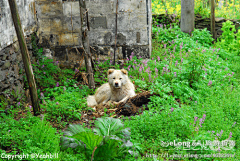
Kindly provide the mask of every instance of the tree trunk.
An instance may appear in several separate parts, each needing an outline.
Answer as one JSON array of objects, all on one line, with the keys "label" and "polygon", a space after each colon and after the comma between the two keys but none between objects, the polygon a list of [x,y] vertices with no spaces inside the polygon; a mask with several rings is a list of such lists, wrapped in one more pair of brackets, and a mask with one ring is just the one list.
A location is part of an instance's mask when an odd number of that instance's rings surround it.
[{"label": "tree trunk", "polygon": [[8,0],[10,7],[11,12],[13,21],[18,39],[19,44],[21,51],[23,61],[25,69],[30,90],[30,92],[33,108],[34,114],[35,116],[40,114],[40,109],[37,92],[35,80],[31,64],[30,59],[30,58],[27,47],[23,32],[21,25],[21,21],[20,20],[16,3],[16,0]]},{"label": "tree trunk", "polygon": [[216,40],[215,24],[215,0],[211,0],[211,32],[214,40]]},{"label": "tree trunk", "polygon": [[194,11],[194,0],[181,0],[181,25],[180,23],[181,31],[182,31],[186,33],[192,34],[191,33],[194,29],[194,20],[195,16]]},{"label": "tree trunk", "polygon": [[[86,8],[86,4],[84,0],[79,0],[80,13],[81,23],[81,31],[80,35],[82,38],[82,44],[84,51],[85,64],[87,72],[88,84],[90,89],[95,89],[95,85],[93,72],[92,65],[90,49],[88,34],[88,30],[90,30],[88,19],[88,12]],[[85,17],[85,26],[83,22],[84,20],[84,15]]]}]

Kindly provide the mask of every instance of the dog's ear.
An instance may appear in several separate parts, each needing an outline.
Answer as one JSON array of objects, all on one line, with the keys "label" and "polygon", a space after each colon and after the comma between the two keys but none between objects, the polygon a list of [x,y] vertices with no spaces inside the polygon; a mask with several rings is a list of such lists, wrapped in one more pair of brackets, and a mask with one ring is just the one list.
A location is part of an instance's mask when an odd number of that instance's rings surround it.
[{"label": "dog's ear", "polygon": [[121,69],[121,71],[123,74],[128,75],[128,74],[127,70],[123,69]]},{"label": "dog's ear", "polygon": [[109,74],[107,75],[109,75],[114,72],[114,69],[109,69],[107,73]]}]

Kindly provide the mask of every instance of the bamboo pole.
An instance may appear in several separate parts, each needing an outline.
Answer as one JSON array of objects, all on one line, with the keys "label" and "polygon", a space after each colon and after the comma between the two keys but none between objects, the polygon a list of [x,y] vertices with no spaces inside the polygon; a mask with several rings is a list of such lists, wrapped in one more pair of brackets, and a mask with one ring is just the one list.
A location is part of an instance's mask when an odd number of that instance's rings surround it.
[{"label": "bamboo pole", "polygon": [[23,32],[20,19],[19,16],[17,7],[16,0],[8,0],[10,7],[12,17],[16,32],[18,39],[19,44],[21,51],[23,61],[25,69],[30,90],[30,92],[33,108],[34,114],[35,116],[40,114],[40,109],[37,92],[35,80],[31,64],[30,59],[30,58],[27,47]]}]

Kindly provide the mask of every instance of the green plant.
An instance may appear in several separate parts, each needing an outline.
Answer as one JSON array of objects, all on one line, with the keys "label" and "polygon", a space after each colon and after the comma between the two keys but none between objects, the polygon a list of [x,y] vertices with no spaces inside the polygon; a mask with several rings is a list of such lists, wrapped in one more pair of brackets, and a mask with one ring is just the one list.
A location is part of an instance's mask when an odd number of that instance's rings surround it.
[{"label": "green plant", "polygon": [[235,26],[236,25],[232,25],[233,23],[229,20],[224,23],[223,24],[222,30],[223,32],[216,45],[218,46],[216,47],[220,47],[230,52],[236,53],[236,54],[240,55],[240,51],[239,47],[240,41],[240,31],[237,31],[239,32],[235,34],[234,32],[236,31]]},{"label": "green plant", "polygon": [[[96,129],[95,127],[92,132],[90,129],[85,128],[81,125],[70,125],[67,131],[65,132],[65,136],[62,138],[63,142],[63,147],[70,147],[74,148],[78,147],[82,148],[84,144],[85,145],[88,151],[85,153],[86,157],[92,160],[102,160],[102,159],[106,160],[110,160],[111,158],[120,156],[124,153],[126,153],[129,146],[129,136],[130,134],[129,129],[126,129],[119,119],[110,118],[106,117],[108,118],[98,118],[95,122]],[[130,147],[132,146],[131,144]]]},{"label": "green plant", "polygon": [[[44,56],[43,53],[43,49],[38,47],[36,39],[36,34],[33,34],[31,38],[31,40],[33,51],[33,55],[37,60],[36,62],[32,64],[35,77],[36,83],[39,88],[44,88],[53,87],[60,83],[61,84],[68,79],[72,78],[74,74],[74,71],[71,69],[65,69],[63,70],[58,67],[59,62],[57,61],[53,61],[53,59],[50,59]],[[24,77],[25,87],[28,88],[28,84],[25,74]]]},{"label": "green plant", "polygon": [[[188,141],[192,143],[196,140],[207,140],[214,141],[216,136],[219,141],[228,139],[230,131],[234,137],[236,134],[235,129],[230,129],[235,119],[238,122],[238,115],[229,111],[238,111],[233,104],[239,104],[232,96],[234,95],[238,98],[237,90],[239,85],[239,72],[236,67],[238,58],[231,52],[218,48],[211,44],[212,39],[209,33],[205,30],[198,30],[191,36],[182,34],[178,26],[166,29],[162,26],[153,28],[154,37],[153,41],[155,45],[151,59],[147,60],[135,61],[140,58],[134,56],[126,62],[126,66],[137,87],[138,91],[142,89],[150,91],[154,94],[151,98],[147,106],[150,111],[145,111],[139,116],[132,117],[131,119],[126,119],[125,124],[131,128],[131,141],[140,143],[143,149],[142,153],[161,154],[165,152],[177,154],[192,154],[191,151],[178,151],[178,148],[161,146],[162,141],[166,142],[171,140],[180,141]],[[193,153],[200,154],[205,154],[209,151],[195,150],[191,149]],[[224,131],[221,138],[218,138],[222,129]],[[240,148],[236,147],[231,150],[239,151]],[[228,153],[222,148],[221,153]],[[167,159],[162,156],[157,159]],[[232,95],[229,90],[233,88]],[[209,132],[214,130],[214,135]],[[231,99],[232,103],[226,103]],[[210,152],[217,153],[215,150]],[[195,116],[197,118],[195,123]],[[219,100],[221,95],[221,101]]]},{"label": "green plant", "polygon": [[38,153],[42,155],[48,153],[58,153],[60,149],[59,143],[60,139],[60,136],[58,132],[57,134],[57,130],[50,126],[49,122],[46,122],[46,120],[41,120],[36,117],[32,117],[30,113],[26,118],[22,118],[18,120],[19,121],[13,119],[13,118],[6,115],[1,115],[0,120],[0,124],[1,122],[2,129],[0,132],[0,139],[1,141],[0,146],[2,150],[6,151],[10,151],[9,155],[14,155],[18,153],[23,154],[30,154],[34,153],[38,154]]},{"label": "green plant", "polygon": [[211,46],[214,39],[213,39],[211,34],[209,33],[211,32],[206,29],[208,28],[205,28],[201,30],[197,29],[194,29],[193,33],[192,31],[192,39],[196,41],[202,45],[206,47],[210,47]]},{"label": "green plant", "polygon": [[82,86],[78,87],[73,83],[77,83],[75,81],[71,80],[67,81],[69,82],[63,83],[67,86],[63,86],[51,88],[47,88],[44,94],[40,93],[40,97],[44,103],[40,106],[45,110],[46,114],[47,112],[46,119],[56,123],[60,125],[60,127],[64,127],[68,121],[73,120],[80,120],[81,118],[81,111],[87,108],[85,97],[87,96],[89,92],[89,88],[86,86]]},{"label": "green plant", "polygon": [[43,87],[41,88],[53,87],[58,85],[61,84],[68,79],[72,78],[75,72],[69,69],[62,70],[57,66],[58,62],[58,61],[55,62],[51,59],[49,59],[45,57],[45,58],[42,59],[35,64],[33,64],[33,69],[36,81],[38,86]]}]

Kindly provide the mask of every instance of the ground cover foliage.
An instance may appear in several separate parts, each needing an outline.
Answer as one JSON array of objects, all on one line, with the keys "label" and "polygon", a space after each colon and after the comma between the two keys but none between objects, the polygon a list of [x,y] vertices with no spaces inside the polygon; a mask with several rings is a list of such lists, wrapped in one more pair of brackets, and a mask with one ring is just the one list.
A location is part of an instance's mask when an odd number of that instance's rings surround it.
[{"label": "ground cover foliage", "polygon": [[[42,114],[38,117],[32,117],[32,106],[25,103],[24,100],[20,100],[6,112],[6,102],[1,102],[0,122],[2,127],[0,133],[0,153],[14,154],[31,153],[58,153],[59,157],[55,160],[158,160],[170,159],[181,160],[177,155],[194,155],[183,160],[240,160],[240,131],[239,127],[240,119],[240,72],[238,44],[239,34],[232,35],[231,25],[228,21],[223,28],[224,32],[222,38],[212,45],[212,38],[207,30],[195,30],[191,36],[181,32],[177,25],[171,25],[168,29],[163,25],[153,26],[153,51],[151,59],[143,59],[132,53],[124,62],[120,62],[115,68],[123,67],[128,70],[129,76],[136,86],[136,92],[148,91],[155,95],[150,97],[150,101],[138,115],[113,119],[107,113],[108,109],[103,110],[107,112],[100,118],[94,118],[86,123],[82,122],[84,111],[93,111],[86,106],[86,96],[95,93],[82,83],[75,80],[73,76],[84,69],[65,70],[58,67],[58,63],[46,58],[40,59],[34,65],[34,72],[37,76],[38,92],[41,103]],[[95,73],[96,84],[101,85],[107,81],[106,74],[111,65],[113,60],[107,59],[103,61],[96,60],[95,64],[98,68]],[[196,145],[197,142],[206,143],[206,141],[223,141],[228,140],[228,147],[214,146],[173,146],[166,144],[172,142],[189,142]],[[197,158],[196,154],[219,154],[235,154],[235,158],[216,158],[210,156],[206,158]],[[41,55],[41,49],[36,49],[37,54]],[[68,125],[72,123],[81,123],[82,125]],[[46,73],[53,77],[45,77]],[[54,159],[41,159],[45,161]],[[176,155],[174,158],[169,155]]]}]

